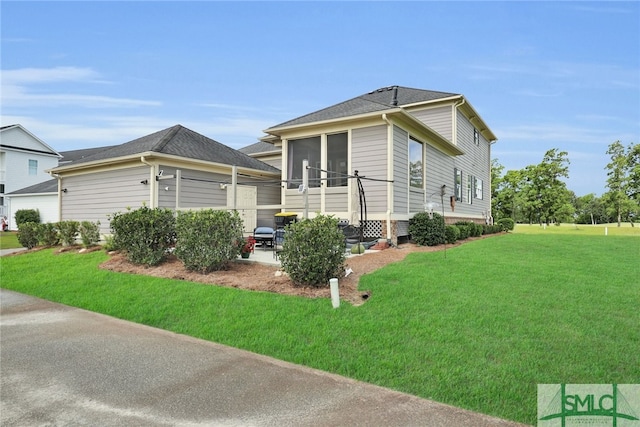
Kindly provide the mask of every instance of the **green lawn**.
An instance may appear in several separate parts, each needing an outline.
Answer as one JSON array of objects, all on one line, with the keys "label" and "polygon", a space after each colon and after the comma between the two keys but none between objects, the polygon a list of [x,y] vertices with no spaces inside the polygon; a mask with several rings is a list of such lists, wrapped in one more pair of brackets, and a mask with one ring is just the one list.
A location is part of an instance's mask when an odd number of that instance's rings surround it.
[{"label": "green lawn", "polygon": [[314,300],[103,271],[95,267],[107,257],[104,253],[54,255],[52,249],[1,259],[2,287],[71,305],[237,347],[477,411],[535,425],[537,383],[638,383],[640,379],[640,239],[630,236],[528,233],[517,232],[475,241],[441,252],[411,254],[404,260],[361,278],[361,288],[373,291],[370,300],[359,308],[344,304],[336,311],[327,299]]},{"label": "green lawn", "polygon": [[0,249],[6,249],[21,248],[22,246],[17,239],[17,232],[14,231],[10,232],[0,232]]}]

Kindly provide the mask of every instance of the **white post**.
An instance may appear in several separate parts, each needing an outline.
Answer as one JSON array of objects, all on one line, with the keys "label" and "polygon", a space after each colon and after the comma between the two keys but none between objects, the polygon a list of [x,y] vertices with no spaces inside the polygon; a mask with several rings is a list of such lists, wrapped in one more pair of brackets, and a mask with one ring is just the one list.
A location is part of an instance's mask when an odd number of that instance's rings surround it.
[{"label": "white post", "polygon": [[309,163],[307,159],[305,159],[302,166],[303,168],[302,172],[303,188],[304,211],[303,218],[306,219],[308,218],[308,194],[309,184],[308,167]]},{"label": "white post", "polygon": [[177,168],[176,173],[176,213],[179,209],[179,205],[181,188],[181,170]]},{"label": "white post", "polygon": [[232,207],[231,205],[232,210],[236,210],[237,208],[237,166],[233,164],[232,169]]},{"label": "white post", "polygon": [[331,297],[333,308],[338,308],[340,305],[339,292],[338,283],[338,279],[336,278],[332,278],[331,280],[330,278],[330,283]]},{"label": "white post", "polygon": [[605,227],[605,236],[609,235],[608,234],[608,227]]}]

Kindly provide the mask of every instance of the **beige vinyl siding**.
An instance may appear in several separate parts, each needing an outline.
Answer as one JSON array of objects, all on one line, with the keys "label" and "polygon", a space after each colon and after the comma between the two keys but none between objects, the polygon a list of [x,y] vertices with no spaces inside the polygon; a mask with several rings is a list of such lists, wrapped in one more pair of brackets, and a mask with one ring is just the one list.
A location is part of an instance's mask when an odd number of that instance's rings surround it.
[{"label": "beige vinyl siding", "polygon": [[[227,189],[220,189],[220,183],[231,183],[231,177],[227,175],[187,169],[181,169],[180,198],[179,208],[222,207],[227,206]],[[167,177],[174,174],[174,178],[168,179],[164,179],[158,182],[158,206],[173,209],[176,207],[176,168],[161,165],[158,169],[163,170],[163,176]]]},{"label": "beige vinyl siding", "polygon": [[[481,218],[483,214],[490,210],[490,152],[489,143],[480,134],[480,144],[475,146],[474,139],[474,125],[459,111],[457,117],[458,141],[458,145],[466,154],[456,157],[454,167],[462,170],[462,182],[463,186],[462,197],[462,201],[457,202],[455,210],[455,216],[469,216]],[[471,205],[469,204],[466,188],[469,174],[483,181],[483,199],[478,199],[473,196]],[[451,171],[449,181],[453,189],[453,171]]]},{"label": "beige vinyl siding", "polygon": [[150,185],[141,184],[141,181],[149,178],[149,169],[145,166],[113,170],[89,174],[77,175],[69,177],[63,177],[61,187],[66,188],[68,192],[62,193],[62,205],[61,220],[67,220],[100,222],[101,233],[110,233],[109,216],[116,212],[126,212],[127,208],[137,209],[144,204],[150,207]]},{"label": "beige vinyl siding", "polygon": [[396,126],[393,126],[393,184],[394,204],[393,213],[408,213],[408,184],[408,132]]},{"label": "beige vinyl siding", "polygon": [[[356,129],[352,130],[352,145],[351,150],[352,158],[351,162],[353,171],[358,170],[360,176],[364,176],[383,180],[387,179],[387,163],[388,159],[387,148],[387,125],[380,125],[371,127]],[[368,213],[383,213],[387,211],[387,182],[377,181],[361,180],[365,191]],[[356,185],[356,182],[352,180],[351,185]]]},{"label": "beige vinyl siding", "polygon": [[274,156],[269,155],[271,156],[267,156],[261,157],[255,156],[255,158],[267,164],[277,168],[280,169],[282,168],[282,156],[280,155],[272,155]]},{"label": "beige vinyl siding", "polygon": [[[426,170],[426,196],[427,202],[441,203],[440,190],[442,185],[446,185],[445,206],[445,212],[450,212],[449,202],[448,197],[454,193],[453,179],[454,170],[454,158],[427,144],[426,149],[426,160],[425,164]],[[436,210],[440,213],[443,211],[440,205]]]},{"label": "beige vinyl siding", "polygon": [[419,110],[414,110],[410,111],[411,114],[444,137],[450,141],[453,141],[452,122],[452,106],[442,106]]},{"label": "beige vinyl siding", "polygon": [[[304,204],[303,195],[296,190],[286,190],[286,210],[291,211],[298,212],[302,212],[304,208]],[[320,188],[312,188],[308,190],[308,206],[309,212],[315,212],[321,210],[321,203]]]},{"label": "beige vinyl siding", "polygon": [[325,212],[344,212],[345,216],[348,211],[348,191],[347,187],[336,187],[332,188],[327,188],[325,195]]}]

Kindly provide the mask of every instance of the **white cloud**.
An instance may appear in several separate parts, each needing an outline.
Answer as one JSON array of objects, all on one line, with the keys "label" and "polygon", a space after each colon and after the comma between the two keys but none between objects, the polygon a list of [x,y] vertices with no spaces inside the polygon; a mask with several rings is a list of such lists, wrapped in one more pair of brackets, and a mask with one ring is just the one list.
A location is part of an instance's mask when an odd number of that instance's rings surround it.
[{"label": "white cloud", "polygon": [[141,100],[129,98],[121,98],[98,95],[89,95],[73,93],[44,93],[33,90],[35,86],[45,84],[51,86],[62,83],[105,83],[99,73],[89,68],[71,67],[55,67],[53,68],[27,68],[1,71],[1,89],[0,100],[4,110],[20,107],[56,107],[72,105],[88,108],[134,107],[145,106],[159,106],[163,104],[158,101]]}]

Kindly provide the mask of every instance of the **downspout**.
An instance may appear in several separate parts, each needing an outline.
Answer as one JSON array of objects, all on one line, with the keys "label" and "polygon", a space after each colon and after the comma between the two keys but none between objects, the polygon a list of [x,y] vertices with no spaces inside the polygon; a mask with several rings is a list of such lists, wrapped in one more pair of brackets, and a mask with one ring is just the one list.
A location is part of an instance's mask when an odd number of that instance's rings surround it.
[{"label": "downspout", "polygon": [[62,193],[63,195],[62,187],[62,183],[60,175],[50,172],[49,173],[50,176],[56,178],[58,181],[58,221],[62,221]]},{"label": "downspout", "polygon": [[392,240],[391,231],[391,215],[393,211],[393,183],[390,181],[393,181],[393,125],[384,112],[381,117],[388,127],[387,132],[387,137],[388,141],[387,148],[387,159],[388,157],[387,166],[387,200],[386,223],[386,234],[388,242]]},{"label": "downspout", "polygon": [[145,156],[141,156],[140,161],[144,164],[150,167],[149,182],[150,188],[149,192],[150,208],[153,209],[157,206],[157,194],[156,187],[157,189],[156,180],[155,166],[146,160]]}]

